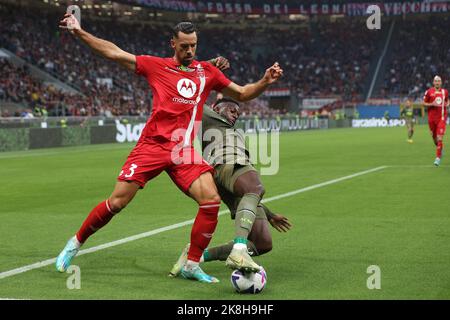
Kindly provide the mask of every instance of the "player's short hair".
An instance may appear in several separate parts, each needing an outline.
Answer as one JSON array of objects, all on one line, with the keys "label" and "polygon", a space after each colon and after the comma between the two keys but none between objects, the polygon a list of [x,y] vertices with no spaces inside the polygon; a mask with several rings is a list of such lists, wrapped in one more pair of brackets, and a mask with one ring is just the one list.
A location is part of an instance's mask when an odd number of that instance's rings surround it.
[{"label": "player's short hair", "polygon": [[213,108],[220,104],[220,103],[224,103],[226,102],[235,104],[239,107],[240,107],[239,103],[235,100],[230,98],[224,97],[219,99],[213,104]]},{"label": "player's short hair", "polygon": [[438,80],[442,81],[441,77],[437,75],[436,75],[433,80],[433,81]]},{"label": "player's short hair", "polygon": [[196,26],[191,22],[181,22],[172,28],[172,35],[174,38],[178,38],[179,31],[180,32],[187,34],[190,34],[196,32],[197,32]]}]

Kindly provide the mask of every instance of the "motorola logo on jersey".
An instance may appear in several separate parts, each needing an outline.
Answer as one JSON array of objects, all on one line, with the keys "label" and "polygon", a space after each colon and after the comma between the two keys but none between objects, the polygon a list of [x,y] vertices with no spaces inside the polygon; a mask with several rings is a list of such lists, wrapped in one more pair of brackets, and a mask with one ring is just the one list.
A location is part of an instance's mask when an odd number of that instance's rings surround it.
[{"label": "motorola logo on jersey", "polygon": [[184,97],[185,98],[192,98],[196,92],[197,87],[196,86],[196,85],[193,81],[186,78],[182,78],[184,79],[179,80],[177,84],[177,89],[180,95]]}]

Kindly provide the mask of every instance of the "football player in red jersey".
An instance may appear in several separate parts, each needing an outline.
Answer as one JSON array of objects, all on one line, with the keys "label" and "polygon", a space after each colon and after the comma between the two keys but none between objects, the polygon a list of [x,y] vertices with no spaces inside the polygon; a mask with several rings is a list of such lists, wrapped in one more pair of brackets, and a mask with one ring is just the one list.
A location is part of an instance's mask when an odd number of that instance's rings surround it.
[{"label": "football player in red jersey", "polygon": [[220,198],[212,176],[213,168],[194,150],[192,143],[198,122],[202,120],[203,106],[211,90],[218,91],[239,101],[248,101],[262,94],[268,86],[278,80],[284,72],[277,63],[267,69],[263,77],[257,82],[243,86],[234,83],[228,79],[212,64],[194,59],[197,47],[197,33],[194,25],[190,22],[181,22],[174,27],[170,43],[175,55],[165,58],[145,55],[137,56],[121,49],[111,42],[100,39],[83,30],[75,17],[67,13],[60,22],[60,27],[68,30],[100,56],[113,61],[146,78],[153,95],[153,103],[152,114],[145,127],[139,140],[123,166],[111,196],[98,204],[90,213],[76,234],[67,242],[66,246],[56,259],[56,269],[63,273],[70,265],[72,260],[88,237],[105,225],[132,200],[139,189],[143,188],[148,181],[165,171],[179,188],[198,203],[199,209],[191,233],[191,244],[188,254],[188,261],[181,272],[182,277],[209,283],[219,282],[216,278],[208,275],[199,267],[199,261],[215,230],[220,202]]},{"label": "football player in red jersey", "polygon": [[436,158],[434,162],[434,166],[439,166],[441,161],[443,148],[443,139],[445,132],[448,113],[447,108],[449,105],[448,90],[442,88],[442,80],[439,76],[435,76],[433,82],[433,87],[426,91],[423,100],[424,106],[428,108],[428,120],[429,126],[436,148]]}]

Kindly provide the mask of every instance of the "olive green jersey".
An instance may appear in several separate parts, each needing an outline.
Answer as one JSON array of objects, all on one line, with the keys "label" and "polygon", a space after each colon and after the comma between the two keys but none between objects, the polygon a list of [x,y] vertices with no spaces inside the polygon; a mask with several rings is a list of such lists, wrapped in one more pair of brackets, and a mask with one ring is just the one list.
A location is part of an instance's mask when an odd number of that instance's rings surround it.
[{"label": "olive green jersey", "polygon": [[202,122],[202,132],[203,136],[202,143],[202,147],[203,155],[206,161],[213,166],[221,164],[236,164],[245,165],[250,164],[250,156],[245,144],[245,138],[243,130],[237,128],[226,119],[207,106],[204,107]]},{"label": "olive green jersey", "polygon": [[405,118],[406,119],[410,119],[414,118],[414,112],[412,107],[406,107],[402,110],[401,115],[401,116]]}]

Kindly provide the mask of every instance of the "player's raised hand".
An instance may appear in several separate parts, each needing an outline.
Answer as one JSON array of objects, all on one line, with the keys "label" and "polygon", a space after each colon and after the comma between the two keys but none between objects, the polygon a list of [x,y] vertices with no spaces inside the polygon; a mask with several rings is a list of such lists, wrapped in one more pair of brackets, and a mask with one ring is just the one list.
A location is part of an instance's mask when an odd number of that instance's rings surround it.
[{"label": "player's raised hand", "polygon": [[220,56],[215,59],[215,65],[219,70],[224,71],[230,68],[230,64],[228,60],[228,59],[225,58],[221,56]]},{"label": "player's raised hand", "polygon": [[282,232],[286,232],[290,230],[292,226],[288,219],[285,217],[279,214],[275,214],[269,221],[273,228],[274,227],[277,231]]},{"label": "player's raised hand", "polygon": [[282,70],[278,62],[275,62],[271,67],[267,69],[265,73],[264,78],[269,84],[271,84],[277,81],[283,74],[283,68]]},{"label": "player's raised hand", "polygon": [[79,22],[73,14],[68,14],[67,12],[64,16],[64,17],[59,23],[59,27],[62,29],[66,29],[70,31],[72,33],[74,33],[75,30],[80,30],[81,28]]}]

